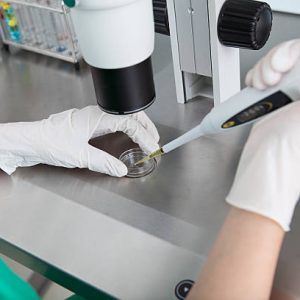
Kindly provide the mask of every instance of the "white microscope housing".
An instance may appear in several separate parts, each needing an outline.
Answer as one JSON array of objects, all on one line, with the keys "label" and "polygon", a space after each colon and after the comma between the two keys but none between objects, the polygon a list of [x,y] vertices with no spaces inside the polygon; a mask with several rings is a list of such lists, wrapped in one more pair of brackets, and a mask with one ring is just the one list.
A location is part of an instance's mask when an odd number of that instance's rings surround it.
[{"label": "white microscope housing", "polygon": [[105,111],[114,114],[127,114],[136,112],[145,109],[153,103],[155,98],[155,92],[151,59],[151,55],[154,49],[154,25],[152,0],[64,0],[65,4],[71,8],[71,14],[79,44],[84,58],[91,67],[98,105]]}]

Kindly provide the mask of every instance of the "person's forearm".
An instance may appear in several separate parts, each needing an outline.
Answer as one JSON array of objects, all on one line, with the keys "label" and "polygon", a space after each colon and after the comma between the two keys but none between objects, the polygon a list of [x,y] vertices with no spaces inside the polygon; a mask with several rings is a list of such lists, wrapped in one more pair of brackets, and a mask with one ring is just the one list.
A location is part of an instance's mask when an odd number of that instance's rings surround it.
[{"label": "person's forearm", "polygon": [[14,172],[18,166],[31,166],[40,163],[37,153],[38,148],[37,145],[37,136],[39,136],[39,128],[36,124],[40,124],[40,120],[39,122],[22,122],[8,123],[0,124],[0,168],[7,173],[10,174]]},{"label": "person's forearm", "polygon": [[283,229],[276,223],[270,219],[240,209],[232,208],[219,234],[198,281],[191,291],[187,299],[192,300],[200,299],[203,300],[265,300],[269,299],[278,258],[284,234]]}]

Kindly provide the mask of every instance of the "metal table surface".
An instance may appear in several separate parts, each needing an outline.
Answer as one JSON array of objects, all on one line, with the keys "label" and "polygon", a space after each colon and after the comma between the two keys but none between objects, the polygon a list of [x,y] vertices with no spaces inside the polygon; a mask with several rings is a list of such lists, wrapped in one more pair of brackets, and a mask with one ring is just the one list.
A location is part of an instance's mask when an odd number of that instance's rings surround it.
[{"label": "metal table surface", "polygon": [[[247,137],[249,128],[243,128],[221,135],[199,139],[165,156],[152,174],[140,179],[114,178],[85,170],[59,168],[40,165],[35,167],[19,169],[11,176],[0,172],[0,251],[27,266],[88,299],[101,299],[104,294],[123,299],[155,299],[162,300],[176,299],[174,289],[178,282],[187,279],[195,280],[229,208],[225,203],[224,199],[231,185],[241,151]],[[3,53],[0,68],[0,122],[37,120],[57,112],[73,107],[82,107],[95,102],[91,77],[85,67],[79,75],[67,64],[24,52],[18,52],[11,55]],[[211,107],[211,100],[199,99],[186,105],[176,104],[172,68],[168,59],[154,54],[154,66],[158,100],[147,112],[159,128],[162,144],[198,123]],[[300,210],[294,218],[293,231],[287,235],[281,255],[275,285],[300,297],[300,288],[297,283],[300,273],[300,244],[297,239],[300,232]],[[126,141],[117,140],[115,147]]]}]

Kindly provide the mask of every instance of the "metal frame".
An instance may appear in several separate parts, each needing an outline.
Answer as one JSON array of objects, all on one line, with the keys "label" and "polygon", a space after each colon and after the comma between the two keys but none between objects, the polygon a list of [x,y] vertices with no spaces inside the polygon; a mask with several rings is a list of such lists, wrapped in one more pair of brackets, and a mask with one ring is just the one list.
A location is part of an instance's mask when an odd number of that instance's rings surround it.
[{"label": "metal frame", "polygon": [[220,10],[225,0],[167,0],[170,29],[174,71],[177,95],[177,102],[184,103],[197,96],[209,97],[214,99],[214,104],[217,105],[225,101],[240,90],[240,69],[239,50],[221,45],[218,39],[217,32],[217,23]]},{"label": "metal frame", "polygon": [[41,5],[35,3],[27,2],[20,0],[8,0],[7,2],[11,4],[15,4],[22,5],[26,6],[33,7],[41,9],[45,9],[49,10],[53,12],[62,13],[62,10],[57,8],[58,9],[51,7],[49,7]]},{"label": "metal frame", "polygon": [[[20,0],[11,0],[7,3],[21,5],[46,10],[62,15],[66,26],[68,38],[70,42],[71,46],[71,55],[67,55],[65,54],[52,51],[49,49],[44,49],[23,43],[20,43],[9,40],[6,36],[4,29],[0,25],[0,33],[4,44],[13,46],[22,49],[49,56],[69,62],[76,64],[81,60],[82,56],[78,49],[77,41],[72,31],[70,22],[72,21],[68,17],[70,10],[69,8],[65,7],[63,3],[60,6],[60,8],[57,8],[40,5],[35,3],[31,3]],[[3,25],[3,21],[1,21],[1,25]]]}]

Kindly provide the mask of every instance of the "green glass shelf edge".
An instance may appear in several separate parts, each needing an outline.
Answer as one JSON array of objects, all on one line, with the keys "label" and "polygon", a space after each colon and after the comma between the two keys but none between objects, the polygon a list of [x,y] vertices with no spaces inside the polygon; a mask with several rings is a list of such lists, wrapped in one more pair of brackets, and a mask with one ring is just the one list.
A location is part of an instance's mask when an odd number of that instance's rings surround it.
[{"label": "green glass shelf edge", "polygon": [[69,297],[66,299],[64,300],[87,300],[79,296],[75,295],[74,295],[70,297]]},{"label": "green glass shelf edge", "polygon": [[85,300],[118,300],[118,299],[109,294],[94,287],[78,279],[72,275],[65,272],[53,266],[33,255],[12,244],[4,239],[0,238],[0,253],[16,261],[32,270],[37,272],[45,277],[58,284],[73,292],[77,295],[81,297]]}]

